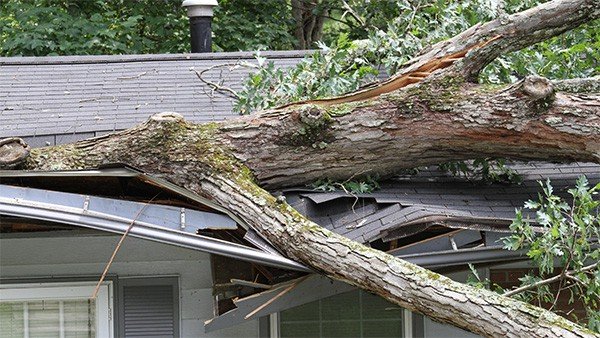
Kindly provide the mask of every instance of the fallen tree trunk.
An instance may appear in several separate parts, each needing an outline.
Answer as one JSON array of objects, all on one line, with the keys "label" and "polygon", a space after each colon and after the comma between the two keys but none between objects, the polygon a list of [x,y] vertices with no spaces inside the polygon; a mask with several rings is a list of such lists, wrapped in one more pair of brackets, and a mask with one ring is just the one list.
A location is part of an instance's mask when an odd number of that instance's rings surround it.
[{"label": "fallen tree trunk", "polygon": [[[83,169],[110,163],[124,163],[161,177],[220,204],[244,220],[289,257],[308,265],[319,272],[375,293],[405,308],[482,335],[493,337],[582,337],[595,335],[585,329],[545,310],[484,290],[477,290],[332,233],[307,220],[282,200],[274,197],[261,187],[275,188],[308,183],[322,177],[340,179],[363,173],[388,176],[399,169],[451,160],[488,156],[569,161],[600,161],[600,97],[596,94],[573,94],[556,92],[551,82],[537,76],[507,87],[489,87],[468,82],[497,51],[493,47],[507,50],[508,33],[520,30],[519,23],[537,32],[536,39],[546,38],[598,17],[600,11],[594,7],[594,0],[548,2],[524,16],[513,16],[508,21],[511,32],[503,32],[499,23],[482,25],[450,43],[434,46],[435,56],[425,53],[396,76],[414,79],[388,90],[375,89],[377,94],[356,100],[353,93],[332,104],[317,100],[223,122],[197,125],[185,122],[178,114],[157,114],[145,123],[125,131],[72,144],[31,150],[29,156],[7,155],[13,167],[15,159],[25,158],[20,168],[34,170]],[[565,20],[565,26],[543,29],[545,23],[557,24],[555,20],[535,20],[550,14],[575,15],[578,20]],[[423,75],[423,66],[432,66],[429,73]]]},{"label": "fallen tree trunk", "polygon": [[49,148],[33,149],[25,167],[29,169],[79,169],[109,163],[123,162],[169,180],[225,207],[243,219],[289,257],[305,264],[319,272],[377,294],[407,309],[421,313],[441,322],[450,323],[461,328],[490,337],[552,337],[577,337],[594,336],[591,332],[545,310],[484,290],[477,290],[374,249],[368,248],[310,222],[283,201],[274,197],[257,185],[250,171],[220,145],[221,131],[210,125],[195,125],[187,123],[179,116],[172,114],[158,114],[139,127],[98,139]]},{"label": "fallen tree trunk", "polygon": [[219,131],[218,139],[252,170],[262,184],[271,188],[301,184],[322,178],[345,179],[363,172],[386,177],[400,169],[480,157],[504,157],[527,160],[583,161],[592,162],[600,160],[600,95],[580,95],[555,92],[551,82],[543,78],[531,77],[508,88],[493,88],[464,82],[460,76],[444,73],[419,83],[370,100],[325,107],[314,105],[297,106],[215,125]]}]

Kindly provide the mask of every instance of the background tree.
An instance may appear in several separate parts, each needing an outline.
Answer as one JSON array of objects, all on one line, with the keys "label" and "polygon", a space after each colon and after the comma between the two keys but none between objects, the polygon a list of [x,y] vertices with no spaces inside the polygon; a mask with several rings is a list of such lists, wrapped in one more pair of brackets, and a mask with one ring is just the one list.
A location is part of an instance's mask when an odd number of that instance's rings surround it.
[{"label": "background tree", "polygon": [[[243,114],[280,105],[287,102],[339,95],[354,90],[374,80],[379,73],[395,74],[398,68],[425,47],[449,38],[478,23],[500,18],[543,2],[539,0],[492,2],[486,0],[452,1],[440,1],[424,0],[418,1],[398,0],[370,2],[366,1],[343,2],[352,6],[351,11],[365,17],[357,19],[366,22],[365,26],[351,26],[332,19],[326,22],[324,40],[319,46],[326,53],[316,53],[295,67],[287,69],[278,69],[266,60],[260,59],[258,71],[249,77],[243,90],[239,93],[236,109]],[[594,20],[571,31],[512,53],[500,56],[483,70],[478,80],[484,83],[511,83],[527,75],[540,75],[552,79],[596,76],[600,74],[600,21]],[[338,9],[341,2],[330,2],[331,15],[343,16],[345,12]]]},{"label": "background tree", "polygon": [[[129,1],[125,0],[105,1],[71,0],[3,0],[0,4],[0,54],[4,56],[22,55],[27,56],[63,55],[174,53],[190,52],[188,20],[180,0],[147,0]],[[213,43],[216,51],[230,51],[267,49],[274,50],[293,49],[296,42],[293,36],[293,21],[289,4],[284,1],[276,0],[253,1],[249,0],[221,0],[215,11],[213,26],[214,35]]]},{"label": "background tree", "polygon": [[154,1],[148,0],[128,1],[44,0],[23,1],[19,0],[6,0],[1,2],[0,29],[0,51],[3,56],[21,55],[28,56],[99,54],[124,54],[181,52],[189,49],[189,37],[187,19],[179,1]]}]

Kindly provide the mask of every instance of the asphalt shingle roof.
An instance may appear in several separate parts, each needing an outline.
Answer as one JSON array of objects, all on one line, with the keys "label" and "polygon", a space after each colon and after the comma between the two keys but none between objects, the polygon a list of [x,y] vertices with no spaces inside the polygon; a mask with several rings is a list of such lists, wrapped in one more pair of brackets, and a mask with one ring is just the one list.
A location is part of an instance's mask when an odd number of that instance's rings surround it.
[{"label": "asphalt shingle roof", "polygon": [[550,179],[555,193],[568,198],[567,190],[575,186],[575,179],[584,174],[592,184],[600,183],[600,165],[591,163],[556,164],[550,163],[533,162],[511,164],[512,168],[519,172],[524,181],[520,184],[488,184],[467,181],[463,178],[450,176],[434,167],[426,169],[411,177],[402,177],[382,183],[381,188],[373,193],[352,195],[343,191],[325,192],[312,191],[308,189],[291,189],[285,192],[292,205],[303,211],[317,223],[333,231],[355,240],[366,243],[378,239],[390,240],[410,235],[426,228],[415,225],[437,222],[464,223],[466,228],[490,229],[497,231],[508,231],[507,226],[515,216],[515,210],[523,207],[524,202],[530,199],[536,200],[541,189],[538,180]]},{"label": "asphalt shingle roof", "polygon": [[[194,70],[200,71],[216,65],[241,61],[256,63],[252,52],[233,53],[185,54],[177,55],[81,56],[61,57],[20,57],[0,58],[0,137],[17,136],[23,137],[33,146],[64,143],[130,127],[145,120],[152,114],[167,111],[177,112],[194,122],[218,121],[238,115],[232,112],[232,98],[212,91],[210,87],[199,80]],[[252,70],[248,68],[238,68],[231,71],[227,67],[213,69],[205,73],[205,78],[236,90],[240,89],[243,81]],[[309,51],[289,51],[285,52],[264,52],[260,54],[280,67],[295,66]]]}]

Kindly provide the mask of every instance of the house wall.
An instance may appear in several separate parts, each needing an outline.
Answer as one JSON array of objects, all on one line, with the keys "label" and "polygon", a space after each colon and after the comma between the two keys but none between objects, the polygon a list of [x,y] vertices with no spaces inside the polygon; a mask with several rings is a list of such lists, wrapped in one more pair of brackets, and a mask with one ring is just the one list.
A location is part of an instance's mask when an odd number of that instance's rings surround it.
[{"label": "house wall", "polygon": [[[153,276],[179,276],[180,312],[182,337],[258,337],[258,320],[250,321],[237,326],[205,334],[203,328],[203,322],[213,317],[212,282],[209,255],[201,252],[134,238],[126,238],[110,270],[110,274],[119,278]],[[62,237],[53,237],[34,235],[27,238],[4,234],[0,240],[0,278],[36,278],[98,276],[103,270],[119,239],[117,235],[86,235]]]}]

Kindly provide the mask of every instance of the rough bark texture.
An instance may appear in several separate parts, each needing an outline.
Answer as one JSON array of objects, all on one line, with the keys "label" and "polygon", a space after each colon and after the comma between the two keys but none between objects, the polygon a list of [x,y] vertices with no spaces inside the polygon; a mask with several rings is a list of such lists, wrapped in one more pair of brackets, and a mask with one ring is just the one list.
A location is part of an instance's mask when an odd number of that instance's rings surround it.
[{"label": "rough bark texture", "polygon": [[290,4],[291,6],[292,16],[295,22],[294,35],[297,40],[296,49],[306,49],[315,48],[314,43],[321,40],[324,21],[328,14],[328,9],[323,2],[316,0],[292,0]]},{"label": "rough bark texture", "polygon": [[[445,74],[368,101],[324,107],[309,105],[294,107],[281,111],[272,111],[216,125],[222,133],[220,137],[236,156],[252,170],[261,183],[270,188],[301,184],[325,177],[340,179],[363,173],[387,176],[400,169],[460,159],[495,156],[535,160],[553,159],[559,161],[600,161],[600,108],[597,96],[555,93],[550,82],[540,78],[532,78],[506,88],[492,88],[466,83],[459,77]],[[545,88],[546,92],[535,93],[536,87]]]},{"label": "rough bark texture", "polygon": [[288,205],[274,197],[254,183],[250,170],[241,164],[214,140],[221,138],[221,131],[213,125],[195,125],[186,123],[181,117],[173,114],[161,114],[153,117],[148,122],[133,129],[100,138],[59,147],[33,149],[25,166],[30,169],[77,169],[109,163],[123,162],[169,180],[226,207],[267,238],[287,256],[311,266],[317,271],[375,293],[403,307],[429,316],[439,321],[449,323],[473,332],[492,337],[585,337],[593,334],[559,316],[533,306],[483,290],[477,290],[374,249],[368,248],[310,222]]},{"label": "rough bark texture", "polygon": [[451,39],[439,43],[435,45],[408,64],[401,72],[409,70],[430,59],[444,55],[450,52],[463,49],[479,41],[486,40],[496,36],[502,37],[482,48],[474,51],[465,59],[465,64],[460,67],[462,72],[467,79],[475,79],[481,70],[500,55],[521,49],[554,36],[559,35],[584,23],[598,18],[600,14],[600,7],[597,0],[564,0],[562,1],[551,1],[525,11],[508,16],[505,16],[485,24],[478,24]]},{"label": "rough bark texture", "polygon": [[[468,79],[488,60],[495,51],[484,46],[463,59],[412,84],[367,100],[329,105],[309,104],[292,106],[220,123],[197,125],[186,123],[178,114],[157,114],[145,123],[129,130],[64,146],[33,149],[21,168],[35,170],[82,169],[109,163],[125,163],[151,174],[162,177],[220,204],[244,220],[288,256],[310,266],[319,272],[378,294],[399,305],[473,332],[492,337],[582,337],[594,334],[550,312],[483,290],[476,290],[330,232],[309,221],[281,200],[275,198],[258,186],[277,187],[307,183],[321,177],[347,178],[358,173],[389,175],[402,168],[483,156],[498,156],[522,159],[549,159],[567,161],[600,161],[600,97],[596,94],[569,94],[555,91],[551,81],[537,77],[531,77],[508,87],[489,87],[469,83]],[[542,12],[549,16],[546,21],[553,23],[551,9],[580,16],[573,22],[565,19],[567,27],[593,19],[600,14],[589,0],[549,2],[530,12],[527,18]],[[472,45],[464,32],[460,39],[437,47],[437,58]],[[558,33],[562,30],[556,27],[549,31],[527,24],[542,39]],[[515,17],[510,17],[511,28],[520,27]],[[414,63],[427,64],[421,55]],[[512,36],[495,30],[494,35]],[[470,41],[477,43],[483,41],[479,37]],[[493,43],[504,43],[502,36]],[[543,21],[533,20],[543,27]]]}]

